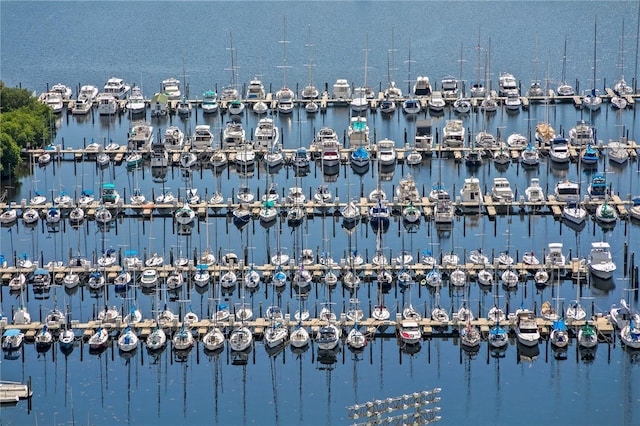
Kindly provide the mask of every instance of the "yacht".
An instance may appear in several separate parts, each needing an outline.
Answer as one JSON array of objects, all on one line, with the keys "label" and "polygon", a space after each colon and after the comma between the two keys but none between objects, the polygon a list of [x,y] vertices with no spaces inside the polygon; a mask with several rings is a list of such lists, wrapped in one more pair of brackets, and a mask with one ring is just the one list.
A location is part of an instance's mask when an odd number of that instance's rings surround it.
[{"label": "yacht", "polygon": [[126,107],[130,114],[140,114],[145,112],[146,106],[145,100],[140,87],[136,86],[132,88],[132,89],[126,105]]},{"label": "yacht", "polygon": [[176,126],[170,126],[166,128],[164,135],[163,143],[165,150],[170,151],[182,151],[184,144],[184,133]]},{"label": "yacht", "polygon": [[169,100],[179,100],[182,95],[180,88],[181,81],[171,76],[170,78],[163,80],[161,84],[161,92],[167,95]]},{"label": "yacht", "polygon": [[429,77],[425,76],[418,76],[415,83],[413,87],[413,95],[419,97],[428,96],[431,94],[432,90]]},{"label": "yacht", "polygon": [[381,166],[388,166],[395,165],[397,155],[395,151],[395,141],[388,139],[384,139],[378,142],[378,159]]},{"label": "yacht", "polygon": [[592,275],[604,280],[610,279],[613,273],[616,269],[616,264],[613,262],[610,249],[611,249],[609,242],[592,242],[589,256],[587,262],[588,268]]},{"label": "yacht", "polygon": [[556,163],[563,164],[568,163],[570,160],[569,148],[567,139],[563,137],[556,137],[552,139],[551,138],[550,143],[549,156],[550,160]]},{"label": "yacht", "polygon": [[517,327],[516,331],[518,342],[525,346],[531,347],[538,345],[540,337],[538,326],[534,314],[527,309],[519,310],[518,317]]},{"label": "yacht", "polygon": [[545,263],[552,268],[560,268],[566,266],[566,258],[562,251],[563,249],[563,243],[548,243],[548,252],[545,259]]},{"label": "yacht", "polygon": [[118,110],[118,104],[114,95],[107,93],[101,93],[96,97],[97,104],[97,108],[99,115],[114,115]]},{"label": "yacht", "polygon": [[479,179],[476,177],[464,178],[464,184],[460,192],[460,199],[463,204],[462,208],[466,211],[478,211],[479,207],[483,204],[483,199],[482,190],[480,186]]},{"label": "yacht", "polygon": [[243,128],[242,124],[238,122],[231,121],[227,122],[226,126],[223,132],[223,138],[222,149],[237,149],[241,147],[244,143],[245,139],[245,131]]},{"label": "yacht", "polygon": [[84,97],[87,99],[91,102],[93,102],[96,98],[99,92],[99,91],[97,87],[92,85],[85,85],[81,86],[80,91],[77,98]]},{"label": "yacht", "polygon": [[264,85],[261,80],[256,77],[251,80],[247,88],[247,92],[246,97],[249,100],[260,100],[265,99],[265,92]]},{"label": "yacht", "polygon": [[514,199],[514,194],[507,179],[503,177],[498,177],[493,179],[492,194],[494,201],[499,202],[512,202]]},{"label": "yacht", "polygon": [[441,83],[441,87],[442,97],[447,98],[455,98],[458,93],[458,81],[452,76],[447,76],[442,79]]},{"label": "yacht", "polygon": [[560,181],[555,185],[554,194],[557,200],[562,202],[575,201],[580,201],[580,187],[578,183],[567,179]]},{"label": "yacht", "polygon": [[519,91],[516,79],[511,73],[504,72],[499,75],[499,96],[504,97],[508,97],[508,95],[513,94],[519,95]]},{"label": "yacht", "polygon": [[259,120],[257,127],[255,131],[255,138],[258,148],[263,148],[269,150],[273,150],[279,142],[279,131],[278,127],[274,125],[273,119],[269,118],[263,118]]},{"label": "yacht", "polygon": [[348,132],[349,148],[357,148],[361,147],[368,148],[370,144],[369,129],[366,117],[361,116],[351,117]]},{"label": "yacht", "polygon": [[527,202],[532,203],[543,204],[545,201],[545,195],[543,190],[540,184],[539,178],[535,177],[531,178],[530,185],[525,189],[525,193]]},{"label": "yacht", "polygon": [[617,140],[610,140],[607,146],[607,155],[610,161],[615,163],[621,165],[627,162],[629,158],[628,146],[625,140],[615,141]]},{"label": "yacht", "polygon": [[574,127],[570,129],[569,134],[569,140],[572,146],[584,147],[588,145],[595,145],[594,130],[592,126],[584,120],[579,120]]},{"label": "yacht", "polygon": [[114,97],[119,100],[125,99],[130,90],[130,86],[126,84],[122,78],[113,77],[108,79],[103,89],[104,93],[110,94]]},{"label": "yacht", "polygon": [[213,142],[214,137],[210,129],[210,125],[204,124],[196,125],[191,147],[193,150],[200,151],[207,151],[211,150]]},{"label": "yacht", "polygon": [[219,108],[219,102],[218,104],[217,94],[215,91],[209,90],[204,93],[201,106],[204,114],[212,114],[218,112]]},{"label": "yacht", "polygon": [[91,110],[93,105],[92,101],[86,97],[81,95],[73,104],[72,109],[72,115],[84,115],[88,114]]},{"label": "yacht", "polygon": [[422,120],[418,120],[416,123],[416,126],[414,138],[414,147],[422,151],[427,154],[431,154],[431,151],[433,147],[433,143],[432,122],[430,119],[426,119]]},{"label": "yacht", "polygon": [[336,104],[342,104],[344,105],[348,103],[351,97],[351,89],[347,79],[338,79],[333,86],[333,99]]},{"label": "yacht", "polygon": [[454,148],[463,147],[465,140],[465,134],[466,130],[463,124],[462,120],[452,119],[450,120],[446,120],[445,126],[443,130],[443,147]]}]

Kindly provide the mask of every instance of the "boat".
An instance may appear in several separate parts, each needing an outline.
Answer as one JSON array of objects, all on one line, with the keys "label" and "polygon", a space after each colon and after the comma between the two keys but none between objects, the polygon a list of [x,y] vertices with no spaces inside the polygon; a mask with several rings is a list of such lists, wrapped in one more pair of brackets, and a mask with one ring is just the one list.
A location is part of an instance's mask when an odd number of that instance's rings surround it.
[{"label": "boat", "polygon": [[173,101],[177,101],[181,98],[182,94],[180,87],[181,81],[173,77],[171,77],[166,79],[161,82],[161,92],[167,95],[168,99]]},{"label": "boat", "polygon": [[625,164],[629,159],[629,152],[627,142],[625,137],[620,140],[609,140],[607,147],[607,156],[611,162],[621,165]]},{"label": "boat", "polygon": [[368,170],[370,163],[370,158],[368,150],[364,146],[360,146],[353,150],[350,154],[350,163],[353,168],[358,171],[365,172]]},{"label": "boat", "polygon": [[596,70],[597,59],[597,19],[594,26],[593,59],[593,70],[592,85],[593,85],[591,90],[583,94],[582,103],[584,107],[591,111],[597,111],[600,109],[603,100],[599,93],[599,91],[596,87],[596,76],[597,74]]},{"label": "boat", "polygon": [[170,152],[182,151],[184,144],[184,133],[176,126],[170,126],[165,129],[163,140],[163,145],[165,150]]},{"label": "boat", "polygon": [[219,112],[219,106],[217,94],[214,90],[209,90],[204,92],[202,101],[201,106],[204,114],[213,114]]},{"label": "boat", "polygon": [[618,219],[618,214],[615,209],[609,204],[607,199],[605,198],[604,202],[596,207],[595,217],[596,221],[602,224],[607,225],[611,225],[616,223]]},{"label": "boat", "polygon": [[587,211],[582,206],[579,202],[571,200],[563,207],[562,211],[562,215],[564,219],[576,225],[580,225],[584,223],[588,215]]},{"label": "boat", "polygon": [[528,347],[537,346],[539,342],[540,336],[539,330],[536,321],[535,317],[532,312],[527,309],[519,309],[517,313],[517,320],[516,333],[518,341],[521,344]]},{"label": "boat", "polygon": [[463,124],[462,120],[455,119],[451,119],[445,121],[445,126],[442,133],[443,141],[443,146],[450,148],[459,148],[463,146],[466,140],[465,133],[466,135],[466,130]]},{"label": "boat", "polygon": [[101,93],[96,97],[97,109],[99,115],[104,116],[111,116],[116,114],[118,110],[117,98],[110,94],[106,93]]},{"label": "boat", "polygon": [[566,348],[569,343],[569,334],[565,322],[562,318],[560,318],[552,322],[552,329],[549,339],[552,345],[556,348]]},{"label": "boat", "polygon": [[520,158],[521,164],[528,167],[537,166],[540,161],[540,155],[538,149],[530,142],[527,146],[522,152]]},{"label": "boat", "polygon": [[540,184],[539,178],[533,177],[530,182],[530,184],[525,190],[525,194],[527,202],[534,204],[530,207],[533,209],[539,208],[543,206],[545,202],[545,194]]},{"label": "boat", "polygon": [[616,269],[616,264],[613,262],[610,249],[611,248],[608,242],[600,241],[602,242],[592,242],[589,256],[587,261],[587,265],[592,275],[604,280],[610,279]]},{"label": "boat", "polygon": [[565,179],[556,183],[554,190],[554,194],[557,201],[566,202],[572,201],[579,202],[580,200],[580,187],[579,183]]},{"label": "boat", "polygon": [[571,128],[569,132],[569,141],[571,145],[578,147],[585,147],[591,145],[591,146],[595,145],[594,129],[589,123],[584,120],[579,120],[574,127]]},{"label": "boat", "polygon": [[[306,86],[302,89],[301,95],[302,99],[309,100],[313,100],[318,98],[319,94],[318,87],[314,86],[313,79],[313,69],[314,65],[312,57],[311,31],[311,25],[308,25],[308,35],[307,39],[308,55],[308,62],[307,66],[309,70],[308,77],[308,82]],[[314,102],[309,102],[307,105],[311,103],[316,103]]]},{"label": "boat", "polygon": [[378,142],[378,160],[381,167],[391,166],[395,166],[397,155],[395,151],[395,141],[388,139],[383,139]]},{"label": "boat", "polygon": [[595,328],[592,322],[589,321],[581,327],[578,331],[577,342],[580,348],[592,348],[596,347],[598,343],[598,339]]},{"label": "boat", "polygon": [[468,350],[477,350],[480,344],[481,340],[480,333],[477,328],[471,325],[471,321],[467,321],[466,326],[461,329],[460,328],[461,345]]},{"label": "boat", "polygon": [[332,96],[335,104],[344,105],[348,104],[351,98],[351,89],[347,79],[337,79],[333,86],[333,92]]},{"label": "boat", "polygon": [[553,137],[549,142],[549,153],[548,153],[550,160],[555,163],[562,164],[567,164],[570,160],[569,147],[569,143],[567,139],[563,137]]},{"label": "boat", "polygon": [[3,351],[8,352],[13,352],[21,349],[24,342],[24,333],[19,329],[8,329],[4,331],[2,338],[2,347]]},{"label": "boat", "polygon": [[127,325],[118,337],[117,344],[119,351],[124,352],[132,352],[137,349],[139,340],[137,334],[133,331],[129,325]]},{"label": "boat", "polygon": [[409,320],[405,319],[400,322],[400,327],[398,333],[399,338],[404,344],[409,345],[418,345],[422,340],[422,334],[419,327],[418,323],[414,320]]},{"label": "boat", "polygon": [[553,269],[557,269],[564,268],[566,264],[566,260],[565,256],[562,251],[563,249],[563,243],[548,243],[548,251],[545,260],[545,264],[549,267]]},{"label": "boat", "polygon": [[446,102],[441,91],[433,91],[429,99],[428,103],[429,111],[436,115],[444,113],[444,107],[446,106]]},{"label": "boat", "polygon": [[567,83],[566,77],[567,51],[567,36],[565,36],[564,44],[563,63],[562,68],[561,79],[559,84],[556,90],[557,96],[565,96],[569,97],[574,95],[575,92],[573,86]]},{"label": "boat", "polygon": [[514,94],[514,93],[519,95],[519,91],[517,81],[513,74],[506,72],[501,72],[499,76],[499,96],[506,97],[510,94]]},{"label": "boat", "polygon": [[100,351],[105,349],[109,339],[109,335],[106,329],[100,326],[99,326],[94,333],[90,337],[88,342],[91,350],[94,351]]},{"label": "boat", "polygon": [[497,177],[493,179],[493,184],[491,190],[492,195],[495,201],[499,203],[509,203],[513,202],[514,198],[514,194],[507,179],[503,177]]},{"label": "boat", "polygon": [[146,105],[144,97],[142,93],[142,89],[138,86],[135,86],[131,89],[131,93],[127,100],[126,106],[127,112],[128,110],[131,115],[144,113],[146,109]]},{"label": "boat", "polygon": [[93,101],[84,95],[80,95],[77,100],[73,102],[73,105],[71,109],[72,115],[85,115],[89,113],[92,109],[93,105]]},{"label": "boat", "polygon": [[589,144],[580,152],[580,161],[583,166],[588,168],[591,167],[597,167],[598,160],[599,158],[599,154],[597,150],[593,148],[591,144]]}]

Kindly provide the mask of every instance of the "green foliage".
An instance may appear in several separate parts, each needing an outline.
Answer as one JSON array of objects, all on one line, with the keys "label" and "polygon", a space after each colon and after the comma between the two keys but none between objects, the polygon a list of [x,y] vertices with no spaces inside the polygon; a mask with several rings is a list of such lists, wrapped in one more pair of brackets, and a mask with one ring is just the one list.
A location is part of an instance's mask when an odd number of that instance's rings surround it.
[{"label": "green foliage", "polygon": [[8,88],[0,80],[0,176],[6,176],[14,173],[15,169],[22,161],[20,154],[22,149],[41,147],[49,143],[52,112],[49,107],[41,103],[26,89]]}]

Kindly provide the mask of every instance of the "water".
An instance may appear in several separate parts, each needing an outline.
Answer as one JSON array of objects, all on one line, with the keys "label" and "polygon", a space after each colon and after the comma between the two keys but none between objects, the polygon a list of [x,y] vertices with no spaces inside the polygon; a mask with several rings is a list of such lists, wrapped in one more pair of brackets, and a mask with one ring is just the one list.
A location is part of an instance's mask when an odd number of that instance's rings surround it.
[{"label": "water", "polygon": [[[545,28],[563,28],[568,36],[568,78],[579,80],[581,89],[591,86],[594,18],[598,17],[598,86],[613,82],[620,74],[617,63],[621,19],[625,16],[625,75],[629,82],[634,74],[637,2],[607,3],[606,16],[599,3],[552,2],[343,3],[251,2],[129,4],[121,3],[2,3],[2,80],[8,85],[43,92],[47,83],[92,84],[100,87],[112,74],[140,84],[148,98],[169,75],[182,79],[183,65],[193,97],[230,81],[230,32],[238,57],[240,83],[258,74],[272,92],[282,85],[282,16],[287,19],[287,83],[305,86],[308,76],[307,24],[311,24],[315,83],[323,88],[341,77],[360,85],[363,79],[365,36],[369,32],[368,83],[387,86],[387,50],[391,48],[391,23],[395,24],[395,79],[406,92],[408,47],[411,43],[412,75],[429,75],[433,83],[459,72],[460,42],[464,43],[463,79],[475,79],[477,33],[485,50],[490,39],[494,88],[499,71],[510,71],[527,87],[535,72],[534,59],[538,56],[537,78],[544,80],[548,63],[552,88],[560,78],[564,31],[535,30],[515,38],[513,28],[527,28],[533,16],[546,20]],[[344,347],[332,363],[322,363],[314,346],[300,356],[288,349],[271,358],[258,341],[246,366],[232,365],[230,353],[208,358],[198,345],[182,363],[167,350],[155,359],[140,348],[134,358],[124,359],[112,347],[100,356],[89,355],[86,347],[78,346],[66,358],[56,346],[43,355],[27,344],[18,360],[2,359],[2,379],[25,381],[30,375],[34,384],[33,412],[28,413],[24,404],[1,410],[6,424],[65,423],[216,423],[331,424],[348,422],[346,405],[442,386],[441,415],[448,424],[467,423],[472,416],[480,424],[497,424],[521,415],[524,408],[549,407],[548,414],[529,417],[534,422],[597,424],[638,422],[638,356],[615,346],[600,344],[593,361],[584,360],[573,342],[566,360],[558,360],[545,341],[533,363],[523,360],[512,343],[502,358],[491,357],[485,344],[472,360],[461,350],[457,339],[428,339],[414,356],[402,352],[394,338],[377,338],[358,357]],[[579,234],[549,217],[515,214],[490,221],[473,217],[459,218],[450,233],[438,233],[433,225],[422,223],[415,233],[406,232],[396,218],[382,238],[385,251],[468,251],[482,246],[488,252],[535,250],[539,257],[549,242],[563,242],[566,251],[586,257],[591,241],[608,240],[619,269],[609,283],[582,283],[586,303],[602,313],[624,296],[630,283],[622,268],[623,243],[628,242],[630,252],[638,252],[638,226],[620,222],[612,229],[603,229],[591,219]],[[150,222],[124,218],[102,233],[93,221],[57,234],[17,225],[0,232],[1,253],[26,253],[34,258],[66,260],[69,252],[99,253],[106,247],[190,255],[210,244],[221,252],[247,250],[248,259],[258,264],[267,262],[267,248],[280,244],[292,255],[295,231],[282,221],[265,232],[255,220],[241,233],[224,217],[198,222],[190,236],[178,236],[171,217],[155,217]],[[186,184],[178,169],[170,170],[164,182],[152,181],[148,167],[136,176],[121,166],[98,172],[91,163],[37,168],[32,177],[15,184],[9,198],[17,203],[36,188],[50,195],[62,188],[71,193],[108,181],[129,194],[137,182],[148,197],[167,188],[183,192]],[[594,116],[570,106],[532,106],[528,112],[471,117],[465,120],[466,129],[524,133],[545,117],[566,132],[580,119],[592,121],[604,143],[629,129],[629,139],[639,140],[636,110],[615,113],[606,106]],[[369,224],[358,224],[350,241],[338,217],[316,217],[300,226],[301,244],[316,251],[330,250],[335,260],[343,257],[349,243],[371,259],[376,246],[375,235]],[[93,140],[125,142],[129,124],[127,117],[83,119],[64,115],[57,121],[56,143],[75,148]],[[326,124],[342,135],[348,124],[347,108],[333,108],[323,115],[275,117],[287,149],[309,144],[315,132]],[[591,177],[574,165],[559,171],[545,161],[533,172],[512,165],[505,173],[485,164],[476,174],[487,188],[495,176],[506,176],[521,195],[533,176],[549,191],[564,176],[587,183]],[[390,195],[400,178],[411,172],[424,193],[439,176],[453,194],[469,173],[463,165],[433,159],[416,168],[399,166],[381,185]],[[367,195],[378,180],[374,167],[363,177],[341,167],[338,180],[327,185],[342,198]],[[389,137],[401,145],[405,132],[412,136],[415,123],[398,114],[387,120],[378,113],[367,118],[378,139]],[[616,169],[602,160],[599,165],[620,197],[638,193],[638,162]],[[57,293],[58,305],[69,305],[74,319],[87,322],[104,302],[81,290],[68,296],[62,290]],[[209,194],[221,184],[227,199],[244,178],[226,169],[219,178],[208,169],[193,175],[193,186]],[[467,296],[444,287],[440,304],[457,309],[463,298],[484,315],[493,302],[493,295],[472,284]],[[500,288],[501,304],[533,306],[555,296],[551,288],[536,291],[531,280],[509,294]],[[434,297],[416,286],[402,293],[396,285],[385,298],[393,313],[409,299],[421,310],[430,310]],[[172,118],[151,122],[158,130],[175,123],[188,133],[197,123],[208,122],[218,135],[228,117],[218,115],[204,120],[199,110],[189,121]],[[203,317],[209,315],[209,295],[190,291],[191,308]],[[320,168],[312,165],[309,175],[298,180],[307,193],[324,180]],[[28,307],[35,318],[52,307],[54,299],[37,300],[29,293]],[[272,293],[263,287],[248,298],[256,310],[271,303]],[[295,183],[293,170],[284,167],[274,178],[284,190]],[[265,191],[266,172],[260,169],[246,181],[253,190]],[[563,280],[559,295],[565,302],[576,297],[578,284]],[[151,317],[154,298],[137,292],[137,301],[145,317]],[[376,300],[375,285],[362,287],[359,294],[365,308]],[[1,312],[8,313],[19,301],[3,287]],[[308,296],[311,310],[328,297],[321,285]],[[298,303],[288,289],[277,300],[294,312]],[[339,287],[330,294],[338,310],[350,297]],[[86,17],[115,16],[118,30]],[[256,116],[244,113],[243,124],[248,131],[256,128]],[[432,119],[440,132],[450,112]],[[25,34],[19,28],[27,17],[36,24]],[[110,290],[109,304],[121,305],[123,301]],[[237,292],[228,296],[231,304],[241,301]]]}]

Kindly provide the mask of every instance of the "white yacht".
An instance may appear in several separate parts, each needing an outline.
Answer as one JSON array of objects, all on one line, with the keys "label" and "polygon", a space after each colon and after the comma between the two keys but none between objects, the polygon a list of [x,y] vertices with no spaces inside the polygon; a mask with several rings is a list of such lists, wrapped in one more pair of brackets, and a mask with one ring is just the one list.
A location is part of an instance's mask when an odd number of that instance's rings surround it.
[{"label": "white yacht", "polygon": [[350,101],[351,95],[351,89],[347,79],[337,79],[336,83],[333,86],[333,99],[336,104],[341,104],[346,105]]},{"label": "white yacht", "polygon": [[555,163],[564,164],[568,163],[570,160],[569,147],[568,140],[563,137],[556,137],[550,140],[549,158]]},{"label": "white yacht", "polygon": [[195,130],[192,142],[192,149],[199,151],[207,151],[212,149],[214,137],[209,125],[205,124],[200,124],[195,127]]},{"label": "white yacht", "polygon": [[246,97],[249,100],[260,100],[265,99],[265,92],[264,85],[259,78],[255,77],[255,78],[251,80],[247,88],[247,92]]},{"label": "white yacht", "polygon": [[125,99],[130,90],[130,86],[126,84],[122,78],[113,77],[108,79],[103,89],[104,93],[110,94],[114,97],[119,100]]},{"label": "white yacht", "polygon": [[144,112],[146,108],[145,100],[140,87],[136,86],[132,88],[132,89],[126,105],[126,107],[130,114],[140,114]]},{"label": "white yacht", "polygon": [[255,131],[255,137],[256,143],[258,148],[263,148],[269,150],[273,150],[279,142],[279,131],[278,127],[274,125],[273,119],[269,118],[263,118],[259,120],[257,127]]},{"label": "white yacht", "polygon": [[358,116],[354,117],[351,117],[348,132],[349,148],[357,148],[361,147],[368,148],[370,144],[369,132],[369,128],[366,117],[362,116]]},{"label": "white yacht", "polygon": [[447,76],[442,79],[441,84],[442,97],[446,98],[453,98],[457,97],[458,91],[458,81],[452,76]]},{"label": "white yacht", "polygon": [[507,179],[503,177],[498,177],[493,179],[492,191],[492,195],[495,201],[500,202],[512,202],[514,199],[514,194]]},{"label": "white yacht", "polygon": [[222,149],[237,149],[243,145],[245,140],[245,131],[241,123],[232,121],[227,122],[226,126],[223,132],[223,138]]},{"label": "white yacht", "polygon": [[78,98],[83,97],[87,98],[90,102],[93,102],[97,96],[99,92],[98,88],[96,86],[90,85],[85,85],[81,86],[80,91],[78,95]]},{"label": "white yacht", "polygon": [[443,130],[443,147],[456,148],[464,146],[466,130],[463,124],[462,120],[452,119],[450,120],[446,120],[445,126]]},{"label": "white yacht", "polygon": [[592,275],[604,280],[611,278],[612,274],[616,269],[616,264],[613,262],[610,249],[611,249],[609,242],[592,242],[589,256],[587,262],[588,268]]},{"label": "white yacht", "polygon": [[504,72],[499,75],[499,96],[506,97],[510,94],[514,94],[519,95],[519,91],[516,79],[511,73]]},{"label": "white yacht", "polygon": [[431,94],[432,89],[429,77],[425,76],[418,76],[415,83],[413,87],[413,95],[418,97],[427,96]]},{"label": "white yacht", "polygon": [[570,129],[569,134],[569,141],[571,145],[581,147],[585,147],[589,145],[596,145],[596,142],[594,138],[594,130],[592,126],[584,120],[579,120],[574,127]]},{"label": "white yacht", "polygon": [[566,258],[562,251],[563,249],[563,243],[548,243],[548,252],[545,259],[545,263],[552,268],[560,268],[566,266]]},{"label": "white yacht", "polygon": [[565,202],[572,201],[580,202],[580,187],[578,183],[567,179],[560,181],[555,185],[554,194],[557,201]]},{"label": "white yacht", "polygon": [[219,108],[219,102],[218,104],[217,94],[215,91],[209,90],[204,93],[201,106],[204,114],[212,114],[218,112]]},{"label": "white yacht", "polygon": [[460,200],[464,203],[463,208],[466,211],[478,211],[479,207],[483,204],[483,198],[482,191],[479,180],[477,177],[464,178],[464,184],[460,192]]},{"label": "white yacht", "polygon": [[59,93],[55,92],[47,92],[42,95],[40,99],[42,103],[50,107],[55,114],[62,112],[64,105],[63,98]]},{"label": "white yacht", "polygon": [[100,93],[96,99],[97,103],[97,108],[99,115],[114,115],[118,110],[118,104],[114,95],[107,93]]},{"label": "white yacht", "polygon": [[168,151],[181,151],[184,145],[184,133],[176,126],[168,126],[165,131],[163,141],[164,149]]},{"label": "white yacht", "polygon": [[171,77],[162,81],[161,86],[161,92],[167,95],[169,100],[179,100],[182,95],[180,88],[180,80],[173,77]]},{"label": "white yacht", "polygon": [[378,151],[377,155],[381,166],[388,166],[395,165],[397,155],[395,151],[395,141],[388,139],[384,139],[378,142]]},{"label": "white yacht", "polygon": [[72,111],[72,115],[84,115],[88,114],[91,110],[93,105],[92,101],[86,97],[81,95],[73,104]]}]

